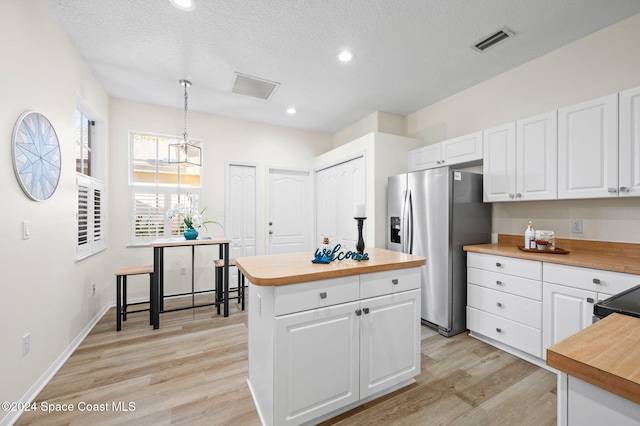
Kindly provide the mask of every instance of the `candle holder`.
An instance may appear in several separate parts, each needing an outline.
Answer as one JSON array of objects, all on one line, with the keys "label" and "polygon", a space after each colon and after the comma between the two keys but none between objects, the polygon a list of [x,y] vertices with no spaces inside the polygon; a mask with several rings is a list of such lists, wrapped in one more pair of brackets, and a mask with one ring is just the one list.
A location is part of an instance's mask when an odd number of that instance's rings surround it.
[{"label": "candle holder", "polygon": [[365,245],[363,237],[363,224],[365,219],[366,221],[366,217],[356,217],[354,218],[357,222],[358,234],[358,240],[356,246],[356,250],[359,254],[363,254],[364,252]]}]

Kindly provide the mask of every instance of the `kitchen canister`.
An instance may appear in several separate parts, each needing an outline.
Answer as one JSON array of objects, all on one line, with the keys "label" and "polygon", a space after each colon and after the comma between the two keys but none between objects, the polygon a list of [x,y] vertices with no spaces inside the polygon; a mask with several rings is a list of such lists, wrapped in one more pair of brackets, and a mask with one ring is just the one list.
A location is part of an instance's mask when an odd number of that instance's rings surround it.
[{"label": "kitchen canister", "polygon": [[535,233],[535,239],[538,249],[542,249],[555,250],[555,236],[554,231],[546,230],[536,230]]}]

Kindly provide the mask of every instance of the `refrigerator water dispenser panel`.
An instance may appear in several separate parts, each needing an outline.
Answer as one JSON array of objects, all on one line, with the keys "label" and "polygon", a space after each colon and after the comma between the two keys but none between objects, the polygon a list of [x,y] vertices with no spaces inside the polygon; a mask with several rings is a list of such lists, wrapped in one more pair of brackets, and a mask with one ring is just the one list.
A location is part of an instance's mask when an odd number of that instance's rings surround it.
[{"label": "refrigerator water dispenser panel", "polygon": [[393,243],[401,243],[400,232],[401,227],[400,224],[400,218],[398,217],[391,217],[390,220],[390,241]]}]

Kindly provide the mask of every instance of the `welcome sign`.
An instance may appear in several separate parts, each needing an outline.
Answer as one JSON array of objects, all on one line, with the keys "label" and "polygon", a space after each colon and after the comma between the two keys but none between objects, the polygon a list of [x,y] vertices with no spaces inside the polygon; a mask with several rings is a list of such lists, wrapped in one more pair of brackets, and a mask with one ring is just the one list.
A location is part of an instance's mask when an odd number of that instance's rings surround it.
[{"label": "welcome sign", "polygon": [[352,259],[358,261],[362,261],[369,260],[368,253],[363,253],[361,254],[357,252],[349,251],[346,252],[340,251],[341,245],[337,244],[331,251],[324,249],[320,250],[318,247],[315,252],[314,259],[311,261],[314,263],[322,263],[326,264],[331,262],[335,260],[340,261],[348,259]]}]

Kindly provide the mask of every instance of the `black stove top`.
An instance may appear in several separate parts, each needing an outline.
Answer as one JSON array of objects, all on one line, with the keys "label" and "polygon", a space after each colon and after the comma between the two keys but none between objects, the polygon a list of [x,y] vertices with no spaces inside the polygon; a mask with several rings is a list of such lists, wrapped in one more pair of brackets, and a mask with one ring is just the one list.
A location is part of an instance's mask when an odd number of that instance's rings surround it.
[{"label": "black stove top", "polygon": [[594,305],[594,315],[603,318],[613,313],[620,313],[640,318],[640,284],[626,291],[613,296],[603,301],[599,302]]}]

